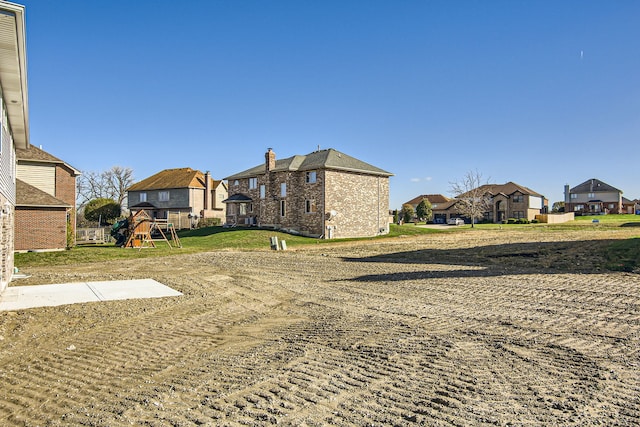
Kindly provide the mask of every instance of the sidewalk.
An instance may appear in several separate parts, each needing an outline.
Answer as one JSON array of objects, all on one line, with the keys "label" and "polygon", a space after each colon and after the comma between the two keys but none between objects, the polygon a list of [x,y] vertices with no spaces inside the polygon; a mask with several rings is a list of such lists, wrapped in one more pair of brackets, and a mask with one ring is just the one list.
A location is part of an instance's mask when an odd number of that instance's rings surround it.
[{"label": "sidewalk", "polygon": [[142,298],[156,298],[182,295],[182,294],[152,279],[139,279],[135,280],[107,281],[57,284],[32,286],[9,286],[0,296],[0,311],[11,311],[37,307],[61,305],[79,303]]}]

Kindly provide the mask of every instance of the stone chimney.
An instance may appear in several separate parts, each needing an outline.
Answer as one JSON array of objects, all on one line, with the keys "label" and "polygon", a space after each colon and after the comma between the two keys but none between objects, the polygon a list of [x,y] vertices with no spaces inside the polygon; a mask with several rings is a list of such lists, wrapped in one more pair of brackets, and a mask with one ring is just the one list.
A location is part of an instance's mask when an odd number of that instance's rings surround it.
[{"label": "stone chimney", "polygon": [[266,172],[269,172],[275,168],[276,162],[276,156],[272,149],[268,148],[267,152],[265,154],[265,162]]},{"label": "stone chimney", "polygon": [[209,199],[210,199],[211,192],[210,185],[210,172],[206,171],[204,175],[204,209],[205,211],[211,209],[210,203]]},{"label": "stone chimney", "polygon": [[571,202],[570,197],[570,188],[568,184],[565,184],[564,189],[564,198],[565,204],[569,204]]}]

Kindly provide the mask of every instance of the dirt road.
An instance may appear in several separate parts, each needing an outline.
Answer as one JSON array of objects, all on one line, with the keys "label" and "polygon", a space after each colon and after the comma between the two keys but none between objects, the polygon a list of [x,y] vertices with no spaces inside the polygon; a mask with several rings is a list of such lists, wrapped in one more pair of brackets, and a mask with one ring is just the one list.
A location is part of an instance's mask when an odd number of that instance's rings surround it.
[{"label": "dirt road", "polygon": [[19,285],[94,280],[150,277],[183,293],[182,297],[80,304],[0,313],[0,425],[49,426],[74,425],[98,426],[280,425],[426,425],[430,426],[509,425],[609,425],[632,426],[640,421],[640,274],[600,271],[596,249],[615,239],[633,236],[633,229],[616,229],[611,231],[541,232],[473,232],[308,248],[276,252],[219,252],[74,267],[33,268],[23,272],[33,275]]}]

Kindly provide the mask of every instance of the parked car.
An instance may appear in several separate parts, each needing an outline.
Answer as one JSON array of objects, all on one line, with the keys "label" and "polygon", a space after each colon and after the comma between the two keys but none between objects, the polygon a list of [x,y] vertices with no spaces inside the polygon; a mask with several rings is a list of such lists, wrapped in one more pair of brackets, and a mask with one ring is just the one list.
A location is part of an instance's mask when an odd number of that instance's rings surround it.
[{"label": "parked car", "polygon": [[451,218],[448,220],[448,224],[451,225],[464,225],[465,223],[463,219],[461,218]]}]

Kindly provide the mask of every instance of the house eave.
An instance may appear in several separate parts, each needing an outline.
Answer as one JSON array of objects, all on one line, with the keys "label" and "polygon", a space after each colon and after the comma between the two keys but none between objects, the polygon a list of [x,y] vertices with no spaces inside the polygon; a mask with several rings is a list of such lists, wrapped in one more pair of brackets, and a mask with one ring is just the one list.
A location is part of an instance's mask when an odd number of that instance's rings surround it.
[{"label": "house eave", "polygon": [[25,6],[7,2],[0,2],[0,55],[9,60],[3,61],[3,65],[0,69],[0,85],[2,89],[2,95],[6,106],[8,119],[15,146],[24,149],[29,146],[29,129],[27,83],[27,68],[25,26]]}]

